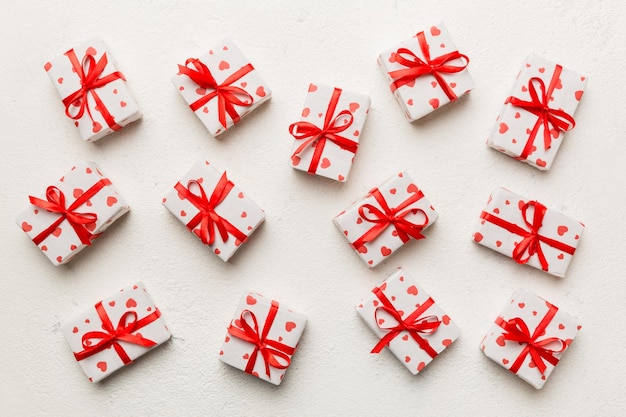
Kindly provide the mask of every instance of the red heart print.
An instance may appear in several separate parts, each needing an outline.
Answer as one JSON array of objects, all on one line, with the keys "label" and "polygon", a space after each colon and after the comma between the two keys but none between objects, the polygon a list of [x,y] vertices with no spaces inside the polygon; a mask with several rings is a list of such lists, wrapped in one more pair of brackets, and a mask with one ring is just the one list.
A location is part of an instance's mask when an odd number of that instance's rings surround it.
[{"label": "red heart print", "polygon": [[524,307],[525,309],[525,303],[521,302],[522,303],[518,303],[519,308],[523,309]]},{"label": "red heart print", "polygon": [[298,166],[300,164],[301,160],[300,156],[294,155],[291,157],[292,165],[293,166]]},{"label": "red heart print", "polygon": [[86,55],[90,55],[95,56],[97,53],[96,49],[90,46],[91,47],[88,47],[86,51]]},{"label": "red heart print", "polygon": [[559,329],[561,330],[565,329],[565,327],[561,322],[558,326]]},{"label": "red heart print", "polygon": [[327,158],[323,158],[320,165],[322,169],[323,168],[328,168],[331,164],[330,160]]},{"label": "red heart print", "polygon": [[507,124],[503,122],[502,121],[499,125],[499,133],[502,134],[506,132],[509,128]]},{"label": "red heart print", "polygon": [[96,223],[94,222],[86,224],[85,223],[85,227],[88,231],[92,232],[94,231],[96,227]]},{"label": "red heart print", "polygon": [[137,302],[132,298],[129,298],[126,302],[126,307],[129,308],[133,308],[137,306]]},{"label": "red heart print", "polygon": [[407,341],[408,341],[409,337],[409,336],[405,334],[402,338],[402,340]]},{"label": "red heart print", "polygon": [[289,321],[285,323],[285,329],[287,332],[291,332],[297,326],[295,322]]},{"label": "red heart print", "polygon": [[342,175],[338,175],[338,181],[342,181],[341,182],[345,181],[345,177]]},{"label": "red heart print", "polygon": [[562,253],[557,256],[557,257],[559,260],[563,260],[564,258],[564,254]]},{"label": "red heart print", "polygon": [[509,360],[505,358],[503,358],[502,361],[503,364],[507,365],[509,362]]},{"label": "red heart print", "polygon": [[546,161],[545,161],[541,159],[537,159],[536,161],[536,165],[542,167],[546,167],[547,164]]},{"label": "red heart print", "polygon": [[72,332],[75,333],[76,333],[80,330],[76,327],[77,326],[73,327]]},{"label": "red heart print", "polygon": [[44,66],[45,71],[49,71],[52,67],[52,64],[50,62],[46,62]]},{"label": "red heart print", "polygon": [[420,362],[417,367],[418,372],[423,370],[426,365],[425,362]]},{"label": "red heart print", "polygon": [[497,247],[501,247],[502,243],[502,242],[498,240],[495,242]]},{"label": "red heart print", "polygon": [[562,225],[557,228],[557,232],[559,236],[562,236],[569,230],[567,226]]},{"label": "red heart print", "polygon": [[215,254],[217,255],[221,254],[221,252],[219,248],[216,248],[214,251]]},{"label": "red heart print", "polygon": [[197,94],[202,96],[206,95],[206,90],[207,89],[203,88],[200,87],[195,90]]},{"label": "red heart print", "polygon": [[500,335],[496,340],[496,343],[500,346],[505,346],[506,342],[504,335]]},{"label": "red heart print", "polygon": [[395,195],[397,191],[396,188],[393,188],[389,190],[390,193],[394,195]]},{"label": "red heart print", "polygon": [[113,92],[113,94],[118,94],[118,90],[116,89],[114,89]]},{"label": "red heart print", "polygon": [[419,191],[418,187],[413,183],[412,183],[407,186],[407,192],[410,193],[418,193]]},{"label": "red heart print", "polygon": [[77,198],[81,196],[84,192],[81,188],[76,188],[73,190],[73,194],[74,198]]},{"label": "red heart print", "polygon": [[265,91],[264,86],[259,86],[256,90],[256,95],[260,97],[264,97],[266,96],[266,92]]},{"label": "red heart print", "polygon": [[55,237],[59,237],[61,235],[62,231],[63,230],[59,227],[57,227],[52,233]]},{"label": "red heart print", "polygon": [[437,86],[437,82],[435,81],[431,81],[431,84],[432,88],[436,88]]},{"label": "red heart print", "polygon": [[127,103],[124,101],[120,101],[120,106],[123,107],[121,108],[126,107]]},{"label": "red heart print", "polygon": [[102,125],[98,122],[94,122],[93,125],[92,131],[95,133],[97,133],[102,129]]},{"label": "red heart print", "polygon": [[418,290],[416,286],[414,285],[412,285],[408,287],[406,291],[407,291],[408,294],[416,296],[418,294]]},{"label": "red heart print", "polygon": [[77,246],[73,244],[70,246],[70,250],[73,251],[77,248]]},{"label": "red heart print", "polygon": [[543,67],[541,67],[537,70],[541,73],[544,73],[545,72],[545,68]]},{"label": "red heart print", "polygon": [[431,35],[433,36],[437,36],[441,34],[441,33],[440,29],[435,26],[432,26],[430,29]]},{"label": "red heart print", "polygon": [[405,363],[407,363],[411,361],[411,357],[409,356],[405,356]]},{"label": "red heart print", "polygon": [[112,302],[111,300],[108,304],[112,307],[114,307],[116,303],[114,300]]},{"label": "red heart print", "polygon": [[106,202],[107,206],[111,207],[112,206],[118,202],[118,200],[117,198],[113,196],[108,196]]},{"label": "red heart print", "polygon": [[410,88],[414,87],[415,83],[415,80],[412,80],[408,82],[404,85]]},{"label": "red heart print", "polygon": [[58,263],[61,263],[62,261],[62,256],[57,256],[56,260],[57,260]]},{"label": "red heart print", "polygon": [[107,363],[105,361],[101,361],[97,363],[97,367],[99,368],[102,373],[106,372],[107,368]]},{"label": "red heart print", "polygon": [[435,98],[431,98],[433,99],[429,100],[429,104],[435,109],[439,107],[439,99]]},{"label": "red heart print", "polygon": [[445,340],[441,340],[443,341],[441,342],[443,346],[448,347],[452,342],[452,340],[450,339],[443,339]]},{"label": "red heart print", "polygon": [[230,66],[228,62],[223,60],[221,60],[218,66],[219,70],[223,70],[222,71],[230,68]]},{"label": "red heart print", "polygon": [[256,298],[251,295],[247,295],[246,300],[246,304],[251,305],[253,305],[257,303],[257,302]]},{"label": "red heart print", "polygon": [[45,252],[45,251],[49,250],[48,249],[46,245],[42,245],[41,248],[41,250]]},{"label": "red heart print", "polygon": [[385,246],[384,246],[382,247],[381,248],[381,254],[386,257],[392,253],[391,249]]},{"label": "red heart print", "polygon": [[243,211],[241,214],[241,218],[246,218],[247,216],[247,212]]},{"label": "red heart print", "polygon": [[242,356],[244,358],[242,359],[248,360],[249,358],[249,354],[247,353]]},{"label": "red heart print", "polygon": [[499,208],[494,208],[493,211],[495,214],[499,214],[500,212]]},{"label": "red heart print", "polygon": [[407,102],[408,105],[411,106],[413,105],[413,99],[409,99]]},{"label": "red heart print", "polygon": [[180,216],[183,217],[185,217],[187,214],[185,210],[181,210],[180,212]]},{"label": "red heart print", "polygon": [[475,234],[474,232],[473,238],[475,242],[479,242],[482,241],[483,237],[483,236],[480,232],[476,232]]},{"label": "red heart print", "polygon": [[317,86],[313,84],[310,84],[308,90],[308,92],[315,92],[317,90]]},{"label": "red heart print", "polygon": [[445,324],[443,325],[448,325],[450,322],[450,317],[448,315],[444,315],[443,317],[442,315],[442,322]]},{"label": "red heart print", "polygon": [[358,253],[362,253],[364,254],[368,252],[368,251],[367,247],[363,245],[364,246],[360,246],[357,250]]},{"label": "red heart print", "polygon": [[59,77],[57,80],[58,83],[61,84],[62,84],[64,79],[62,78],[64,77]]},{"label": "red heart print", "polygon": [[526,86],[522,86],[521,89],[522,92],[527,92],[528,90]]},{"label": "red heart print", "polygon": [[584,92],[581,90],[579,90],[575,92],[575,97],[577,101],[581,101],[580,100],[582,97]]},{"label": "red heart print", "polygon": [[306,107],[308,108],[304,108],[302,112],[302,117],[307,117],[310,113],[310,108]]},{"label": "red heart print", "polygon": [[379,319],[378,320],[378,325],[381,326],[383,325],[385,321],[385,320],[381,318]]},{"label": "red heart print", "polygon": [[356,102],[353,102],[349,104],[349,108],[350,112],[354,113],[354,112],[360,108],[360,104]]},{"label": "red heart print", "polygon": [[397,62],[396,55],[397,55],[396,52],[391,52],[390,57],[389,55],[388,61],[391,63]]},{"label": "red heart print", "polygon": [[23,230],[23,231],[28,232],[32,230],[32,227],[28,222],[24,221],[21,226]]},{"label": "red heart print", "polygon": [[363,220],[360,216],[358,219],[357,217],[356,224],[360,224],[364,221]]}]

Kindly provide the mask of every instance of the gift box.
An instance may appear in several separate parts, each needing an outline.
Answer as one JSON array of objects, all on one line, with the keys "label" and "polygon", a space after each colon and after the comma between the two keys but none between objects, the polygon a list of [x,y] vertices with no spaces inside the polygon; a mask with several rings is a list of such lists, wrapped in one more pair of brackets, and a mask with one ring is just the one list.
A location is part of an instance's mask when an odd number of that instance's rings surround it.
[{"label": "gift box", "polygon": [[514,373],[537,389],[541,389],[560,360],[563,354],[577,334],[581,327],[577,319],[562,311],[552,304],[532,293],[524,290],[517,290],[487,332],[481,343],[480,347],[484,354],[495,362]]},{"label": "gift box", "polygon": [[117,70],[117,66],[105,44],[99,38],[92,38],[53,60],[46,63],[44,67],[63,102],[66,116],[73,120],[82,138],[87,141],[94,142],[134,121],[140,119],[142,115],[137,104],[128,89],[124,75]]},{"label": "gift box", "polygon": [[412,238],[419,239],[424,238],[421,232],[435,222],[438,216],[430,202],[406,172],[400,172],[389,179],[380,186],[371,190],[368,194],[337,215],[334,219],[334,223],[343,234],[356,252],[369,267],[374,267],[405,244]]},{"label": "gift box", "polygon": [[301,120],[290,125],[289,131],[295,137],[291,159],[291,167],[342,182],[346,181],[359,145],[359,141],[370,106],[370,97],[348,91],[323,85],[310,84],[301,116]]},{"label": "gift box", "polygon": [[155,347],[169,340],[171,334],[158,309],[142,283],[140,282],[125,288],[108,298],[101,301],[63,325],[62,330],[74,354],[75,358],[91,382],[98,382],[117,370],[129,364]]},{"label": "gift box", "polygon": [[563,140],[564,132],[572,129],[575,125],[574,114],[584,91],[587,81],[581,74],[532,54],[524,63],[516,79],[510,95],[505,101],[494,127],[487,141],[487,145],[514,158],[525,162],[541,170],[549,170]]},{"label": "gift box", "polygon": [[306,325],[306,317],[283,306],[276,301],[255,292],[250,292],[244,295],[228,328],[227,333],[219,355],[221,361],[252,375],[276,385],[281,383],[294,355],[300,338]]},{"label": "gift box", "polygon": [[116,220],[130,210],[126,201],[118,192],[111,182],[100,170],[95,162],[80,162],[52,185],[48,186],[43,198],[29,196],[30,206],[17,216],[16,222],[29,237],[35,243],[54,265],[67,263],[86,247],[91,245],[93,240],[98,237]]},{"label": "gift box", "polygon": [[467,69],[469,58],[458,51],[451,37],[443,23],[439,23],[396,45],[380,54],[377,61],[397,101],[400,105],[408,121],[414,121],[455,100],[472,90],[475,86],[473,79]]},{"label": "gift box", "polygon": [[228,179],[227,173],[218,170],[206,161],[198,161],[166,195],[163,201],[164,206],[218,256],[225,262],[229,259],[265,219],[265,213],[261,208]]},{"label": "gift box", "polygon": [[528,199],[503,188],[498,188],[491,195],[485,208],[480,215],[480,220],[473,235],[473,240],[480,244],[512,258],[520,264],[526,264],[556,276],[563,277],[570,263],[585,226],[580,222],[575,220],[547,207],[538,201]]},{"label": "gift box", "polygon": [[178,65],[179,72],[172,78],[172,82],[192,110],[205,126],[212,136],[216,137],[237,123],[245,116],[257,108],[271,97],[271,91],[267,84],[262,80],[258,72],[233,42],[229,40],[223,40],[199,58],[190,58],[186,60],[185,65]]},{"label": "gift box", "polygon": [[402,268],[398,268],[379,286],[372,290],[373,295],[361,302],[356,308],[357,312],[368,326],[380,340],[370,353],[379,353],[386,346],[412,374],[417,374],[453,342],[460,336],[460,329],[430,296]]}]

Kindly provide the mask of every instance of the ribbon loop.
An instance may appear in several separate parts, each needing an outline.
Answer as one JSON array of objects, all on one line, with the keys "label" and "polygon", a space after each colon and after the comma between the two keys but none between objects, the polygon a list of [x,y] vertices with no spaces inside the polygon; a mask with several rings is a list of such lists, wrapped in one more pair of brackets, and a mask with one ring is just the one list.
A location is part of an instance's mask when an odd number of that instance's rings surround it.
[{"label": "ribbon loop", "polygon": [[[423,31],[416,35],[421,52],[425,60],[420,59],[414,52],[406,48],[400,48],[395,52],[396,62],[406,68],[389,72],[389,76],[394,80],[390,87],[392,92],[405,85],[413,83],[415,79],[424,75],[429,74],[435,77],[444,92],[451,101],[457,98],[452,88],[443,77],[442,74],[449,74],[458,73],[464,70],[469,63],[469,59],[466,55],[460,54],[457,50],[432,59],[430,56],[430,49]],[[453,65],[449,63],[455,60],[461,60],[465,63],[461,65]]]}]

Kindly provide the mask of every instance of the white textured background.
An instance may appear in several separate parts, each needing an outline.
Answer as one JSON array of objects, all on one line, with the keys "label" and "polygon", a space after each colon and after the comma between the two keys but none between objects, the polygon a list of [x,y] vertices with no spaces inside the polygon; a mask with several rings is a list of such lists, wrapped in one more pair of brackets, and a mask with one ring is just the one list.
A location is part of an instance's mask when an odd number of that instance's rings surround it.
[{"label": "white textured background", "polygon": [[[0,415],[293,416],[380,415],[620,415],[625,406],[625,228],[622,220],[626,193],[624,181],[626,7],[621,0],[429,1],[292,1],[77,1],[69,2],[5,1],[0,14],[0,202],[1,206],[0,353]],[[483,143],[523,60],[531,51],[588,75],[588,88],[576,114],[577,128],[568,133],[552,170],[544,173],[487,148]],[[45,187],[81,158],[95,160],[131,203],[132,211],[68,266],[54,268],[13,222],[31,194],[43,193]],[[145,282],[174,333],[173,340],[97,385],[88,383],[58,329],[61,323],[113,292],[139,278]],[[368,354],[376,339],[354,312],[354,305],[397,266],[405,266],[461,326],[463,336],[418,376],[412,376],[390,353]],[[501,184],[586,222],[587,228],[566,279],[557,279],[471,243],[471,230],[490,191]],[[96,144],[82,143],[42,67],[45,62],[92,35],[100,35],[108,44],[144,112],[143,120]],[[443,19],[461,51],[471,57],[470,70],[478,86],[469,96],[412,125],[405,121],[374,61],[380,50]],[[485,330],[516,287],[528,287],[582,320],[583,329],[542,391],[537,391],[482,355],[477,347]],[[223,264],[161,206],[161,198],[194,161],[202,157],[229,171],[232,179],[267,211],[267,221],[229,264]],[[373,271],[367,269],[331,222],[331,218],[361,194],[401,169],[408,169],[442,216],[423,240],[409,245]],[[286,127],[298,118],[310,80],[371,94],[372,106],[349,182],[343,185],[294,171],[288,165],[292,141]],[[218,139],[211,138],[168,80],[185,58],[200,54],[225,35],[233,38],[273,89],[272,100]],[[217,354],[239,298],[246,288],[260,291],[309,316],[309,324],[283,384],[277,388],[220,363]]]}]

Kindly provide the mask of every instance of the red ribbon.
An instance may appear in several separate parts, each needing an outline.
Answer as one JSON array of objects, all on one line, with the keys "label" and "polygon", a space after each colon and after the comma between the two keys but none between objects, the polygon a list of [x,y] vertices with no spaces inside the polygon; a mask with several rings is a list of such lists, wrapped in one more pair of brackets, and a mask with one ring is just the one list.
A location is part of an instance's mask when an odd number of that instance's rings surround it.
[{"label": "red ribbon", "polygon": [[[228,113],[234,124],[239,121],[240,117],[234,106],[251,106],[255,100],[245,89],[231,85],[245,75],[254,70],[254,67],[249,63],[231,75],[222,83],[218,84],[207,66],[198,59],[194,58],[190,58],[186,60],[185,66],[178,64],[179,73],[187,76],[200,87],[205,89],[214,90],[191,104],[190,108],[195,112],[217,96],[218,102],[218,117],[221,124],[224,128],[227,128],[226,114]],[[190,63],[195,68],[189,68]]]},{"label": "red ribbon", "polygon": [[[264,326],[260,334],[257,319],[254,313],[248,310],[242,311],[239,320],[241,328],[235,327],[232,323],[227,330],[229,334],[255,346],[249,358],[244,372],[251,374],[254,369],[258,354],[260,353],[265,363],[265,371],[267,376],[270,377],[270,367],[278,369],[285,369],[289,367],[291,357],[295,352],[295,348],[274,340],[268,339],[267,336],[271,328],[279,308],[278,302],[272,301]],[[251,323],[247,320],[251,319]]]},{"label": "red ribbon", "polygon": [[[126,342],[142,346],[148,348],[155,346],[156,342],[145,338],[139,334],[132,334],[157,319],[161,316],[161,312],[157,309],[147,316],[139,320],[136,311],[126,311],[120,318],[117,327],[114,328],[110,319],[101,302],[98,302],[95,307],[102,324],[103,331],[94,331],[86,332],[82,337],[82,341],[83,351],[73,353],[77,361],[79,361],[98,353],[112,346],[122,361],[125,365],[131,363],[132,361],[119,342]],[[92,340],[97,340],[98,342],[93,344]]]},{"label": "red ribbon", "polygon": [[308,147],[311,145],[315,148],[313,156],[308,169],[309,173],[314,174],[319,165],[324,148],[327,140],[329,140],[341,148],[355,154],[358,148],[359,143],[339,135],[342,132],[349,128],[353,122],[353,114],[348,110],[344,110],[338,113],[336,117],[333,118],[342,90],[338,88],[334,88],[326,113],[324,123],[321,129],[317,126],[309,122],[303,121],[294,123],[289,126],[289,130],[292,136],[297,140],[305,140],[296,150],[291,157],[297,156]]},{"label": "red ribbon", "polygon": [[[121,72],[117,71],[102,77],[102,74],[109,61],[105,52],[97,62],[94,56],[87,53],[80,63],[73,49],[65,53],[72,65],[74,71],[78,76],[80,80],[81,88],[68,96],[62,101],[65,106],[65,112],[68,117],[74,120],[80,120],[86,111],[94,124],[95,122],[88,101],[89,92],[95,102],[94,109],[100,112],[104,120],[111,129],[117,131],[123,127],[116,123],[115,118],[111,115],[106,106],[95,90],[104,86],[113,81],[120,79],[126,81],[124,76]],[[72,107],[78,106],[78,111],[72,112]]]},{"label": "red ribbon", "polygon": [[[370,193],[378,203],[382,210],[370,204],[361,205],[358,210],[360,216],[367,221],[374,224],[372,228],[351,244],[357,250],[366,243],[370,242],[377,238],[388,226],[393,225],[397,232],[399,238],[405,243],[412,237],[417,240],[425,237],[420,233],[428,224],[428,217],[422,208],[406,208],[424,197],[424,195],[421,190],[414,191],[403,203],[393,209],[390,208],[379,189],[375,188]],[[412,223],[404,218],[410,213],[416,214],[420,211],[425,217],[424,223],[419,224]],[[369,214],[375,217],[369,217],[365,210],[369,210]]]},{"label": "red ribbon", "polygon": [[[179,195],[191,202],[199,211],[186,225],[188,229],[193,231],[196,226],[200,225],[199,236],[202,242],[208,245],[212,245],[215,240],[215,228],[219,233],[223,242],[227,241],[229,233],[243,243],[248,237],[214,210],[224,201],[234,185],[227,177],[224,171],[218,182],[209,199],[199,181],[193,180],[189,180],[188,184],[186,189],[179,181],[174,188],[178,191]],[[200,194],[194,194],[190,188],[195,185],[199,188]]]},{"label": "red ribbon", "polygon": [[[375,309],[374,317],[379,328],[382,330],[388,331],[372,350],[371,353],[378,353],[403,331],[407,331],[423,350],[433,359],[438,353],[431,347],[428,341],[422,338],[419,334],[430,334],[435,333],[442,322],[434,315],[422,317],[422,314],[434,304],[434,300],[430,297],[414,311],[404,319],[378,286],[371,292],[373,292],[382,304]],[[381,310],[392,316],[398,325],[391,327],[383,327],[379,321],[377,315]]]},{"label": "red ribbon", "polygon": [[[548,271],[549,264],[544,254],[541,246],[541,242],[545,243],[552,247],[568,254],[573,255],[576,249],[564,243],[539,234],[547,208],[538,201],[529,201],[522,206],[521,211],[526,226],[531,230],[527,230],[515,224],[502,219],[484,211],[480,215],[481,218],[522,237],[521,241],[515,245],[513,252],[511,256],[517,262],[521,264],[527,263],[530,258],[536,254],[543,270]],[[529,220],[527,214],[529,207],[534,207],[533,219]]]},{"label": "red ribbon", "polygon": [[[457,73],[463,71],[469,63],[469,58],[456,50],[431,60],[430,55],[430,47],[427,42],[423,31],[416,34],[421,52],[424,57],[425,61],[416,56],[412,51],[406,48],[399,48],[396,52],[396,62],[407,68],[389,72],[389,76],[394,80],[390,87],[392,92],[403,86],[411,83],[418,77],[428,74],[432,75],[436,79],[446,95],[451,101],[457,98],[452,88],[446,81],[442,74],[447,73]],[[450,65],[449,62],[457,59],[461,59],[465,61],[464,65],[460,66],[454,65]]]},{"label": "red ribbon", "polygon": [[[528,140],[521,154],[517,159],[524,160],[533,152],[533,144],[540,127],[543,126],[544,148],[546,151],[550,148],[552,139],[550,125],[558,132],[568,131],[574,128],[575,124],[574,118],[563,110],[550,108],[549,104],[552,94],[558,83],[562,68],[559,64],[556,67],[547,90],[542,79],[537,77],[530,78],[528,82],[528,89],[531,101],[527,101],[511,96],[506,99],[505,104],[511,104],[514,106],[519,107],[537,116],[538,118],[530,133]],[[541,92],[541,95],[537,90],[537,84]]]},{"label": "red ribbon", "polygon": [[[543,375],[547,368],[544,360],[554,366],[560,361],[554,354],[564,351],[568,345],[562,340],[555,337],[537,340],[544,335],[547,327],[557,312],[558,308],[550,303],[546,303],[550,308],[534,331],[531,335],[528,327],[522,318],[517,317],[506,321],[500,316],[494,322],[505,330],[504,339],[526,344],[519,355],[509,369],[512,373],[517,373],[521,366],[526,356],[530,354],[533,362],[541,373]],[[552,344],[560,344],[560,348],[555,350],[547,348]]]},{"label": "red ribbon", "polygon": [[46,201],[33,196],[29,196],[30,203],[49,212],[55,213],[59,213],[60,217],[56,220],[47,228],[32,239],[37,246],[42,242],[65,220],[70,224],[83,244],[90,245],[92,240],[100,235],[94,235],[85,227],[89,224],[94,224],[97,220],[97,213],[80,213],[75,210],[83,205],[94,196],[103,188],[111,184],[110,180],[106,178],[100,180],[82,194],[68,207],[66,207],[65,195],[60,189],[55,186],[49,186],[46,191]]}]

